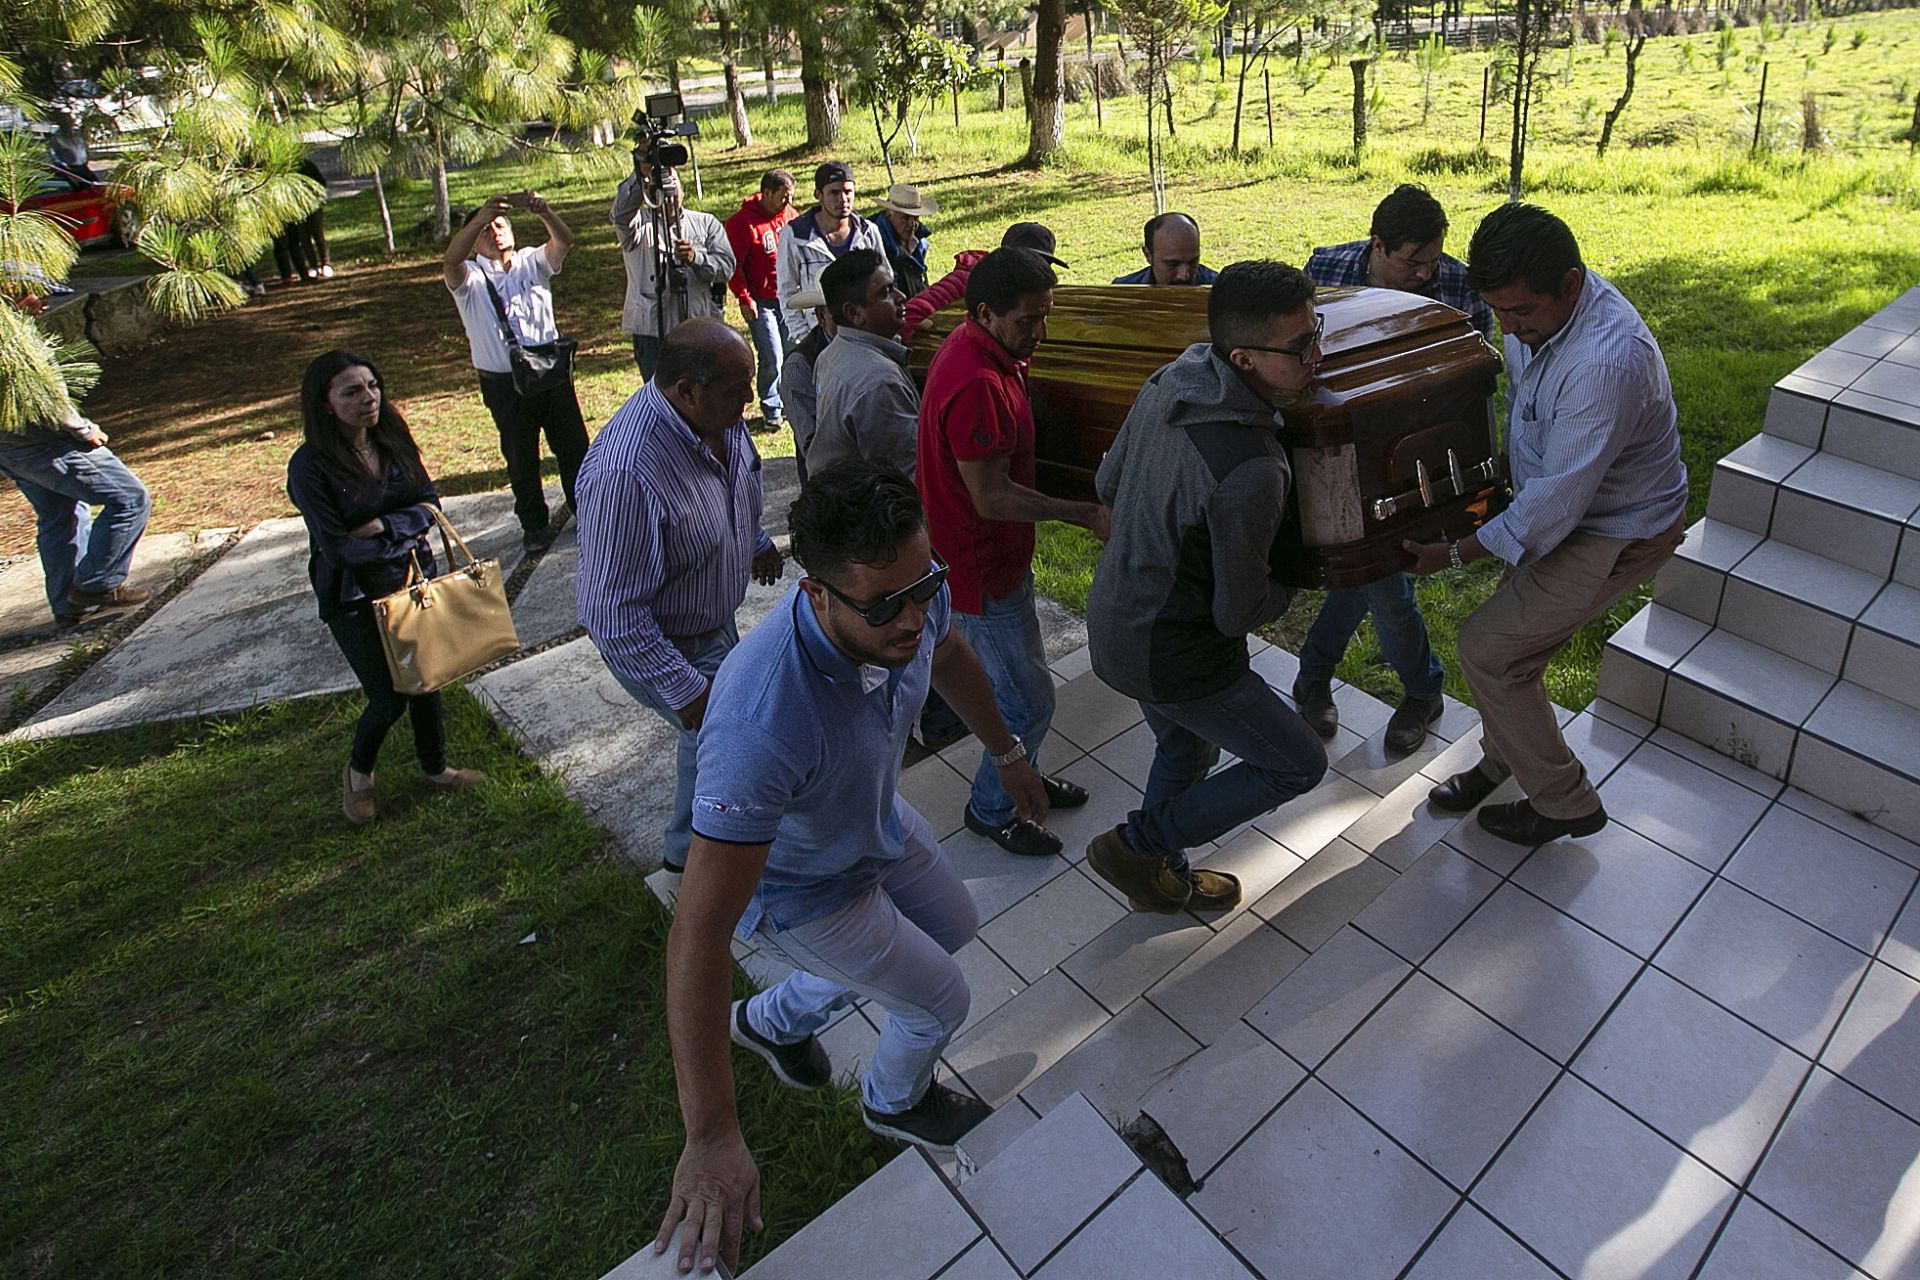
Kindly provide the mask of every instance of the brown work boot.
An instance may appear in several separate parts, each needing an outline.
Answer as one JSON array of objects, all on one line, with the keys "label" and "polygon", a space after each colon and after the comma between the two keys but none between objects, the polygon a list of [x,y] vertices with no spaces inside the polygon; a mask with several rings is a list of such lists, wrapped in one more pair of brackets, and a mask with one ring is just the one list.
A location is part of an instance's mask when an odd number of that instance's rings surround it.
[{"label": "brown work boot", "polygon": [[1235,907],[1241,902],[1241,886],[1237,878],[1229,874],[1198,868],[1189,868],[1183,872],[1171,873],[1187,882],[1191,892],[1185,908],[1190,911],[1203,912],[1227,911]]},{"label": "brown work boot", "polygon": [[1190,883],[1168,868],[1163,858],[1137,853],[1125,842],[1120,826],[1094,839],[1088,846],[1087,861],[1097,874],[1124,894],[1135,911],[1174,914],[1186,908],[1194,890]]},{"label": "brown work boot", "polygon": [[373,821],[376,816],[373,782],[370,774],[365,788],[355,789],[350,763],[344,771],[342,805],[344,814],[349,822],[356,826],[365,825]]},{"label": "brown work boot", "polygon": [[482,771],[469,769],[458,769],[447,767],[438,775],[425,775],[425,781],[433,789],[444,792],[459,792],[476,787],[488,781],[488,775]]},{"label": "brown work boot", "polygon": [[132,588],[122,584],[104,591],[88,591],[72,587],[68,593],[68,602],[74,612],[84,612],[91,608],[121,608],[138,606],[147,602],[151,596],[151,591],[144,589]]}]

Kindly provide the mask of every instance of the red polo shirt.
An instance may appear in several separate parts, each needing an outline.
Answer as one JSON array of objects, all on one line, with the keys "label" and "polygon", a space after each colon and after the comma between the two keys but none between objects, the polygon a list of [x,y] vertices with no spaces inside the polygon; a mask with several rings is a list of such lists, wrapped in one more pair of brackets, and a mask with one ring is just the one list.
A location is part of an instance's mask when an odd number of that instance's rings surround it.
[{"label": "red polo shirt", "polygon": [[973,616],[982,613],[982,599],[1009,595],[1030,572],[1035,540],[1033,523],[989,520],[978,515],[957,463],[1007,456],[1011,480],[1027,487],[1035,486],[1034,421],[1026,387],[1026,362],[1016,360],[979,324],[968,318],[942,342],[929,367],[919,409],[917,477],[934,549],[950,567],[949,584],[953,608]]}]

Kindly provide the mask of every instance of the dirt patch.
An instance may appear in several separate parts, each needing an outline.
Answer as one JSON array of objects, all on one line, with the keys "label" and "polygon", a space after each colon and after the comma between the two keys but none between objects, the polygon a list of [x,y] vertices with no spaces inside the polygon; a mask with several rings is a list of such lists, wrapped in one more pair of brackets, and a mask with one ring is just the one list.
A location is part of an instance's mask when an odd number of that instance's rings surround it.
[{"label": "dirt patch", "polygon": [[[153,495],[152,532],[251,525],[263,519],[295,514],[284,490],[286,461],[302,439],[296,391],[309,360],[334,346],[360,351],[374,361],[414,430],[430,472],[446,495],[500,488],[506,479],[493,428],[479,398],[466,342],[436,258],[416,253],[385,262],[345,263],[333,281],[284,287],[272,283],[266,296],[129,355],[103,362],[103,379],[84,407],[108,432],[113,449],[147,484]],[[625,278],[601,204],[563,208],[581,236],[554,288],[561,327],[579,342],[580,400],[591,431],[638,385],[629,339],[617,329]],[[34,517],[11,484],[0,486],[0,554],[33,552]]]}]

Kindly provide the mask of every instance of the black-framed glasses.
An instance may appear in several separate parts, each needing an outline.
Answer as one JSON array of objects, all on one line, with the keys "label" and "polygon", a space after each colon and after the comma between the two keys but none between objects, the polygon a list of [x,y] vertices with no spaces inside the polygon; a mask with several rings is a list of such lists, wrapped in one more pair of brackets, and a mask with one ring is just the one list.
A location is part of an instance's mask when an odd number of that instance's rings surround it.
[{"label": "black-framed glasses", "polygon": [[935,597],[948,578],[949,567],[938,556],[933,555],[933,569],[915,582],[868,605],[860,605],[824,579],[819,579],[830,595],[862,619],[869,627],[878,628],[887,625],[899,616],[908,601],[923,605]]},{"label": "black-framed glasses", "polygon": [[1310,355],[1321,344],[1325,329],[1324,313],[1316,313],[1314,329],[1304,342],[1285,347],[1273,347],[1243,344],[1237,345],[1233,349],[1265,352],[1290,356],[1298,360],[1304,365],[1308,363]]}]

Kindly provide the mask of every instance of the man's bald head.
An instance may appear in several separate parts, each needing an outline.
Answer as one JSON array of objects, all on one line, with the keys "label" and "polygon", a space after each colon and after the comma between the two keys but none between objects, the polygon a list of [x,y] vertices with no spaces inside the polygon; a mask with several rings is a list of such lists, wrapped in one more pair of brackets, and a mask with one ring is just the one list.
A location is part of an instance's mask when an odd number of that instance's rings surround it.
[{"label": "man's bald head", "polygon": [[740,419],[741,413],[753,393],[753,357],[744,339],[720,320],[710,317],[691,318],[671,330],[662,341],[653,382],[696,433],[711,436],[723,432]]}]

